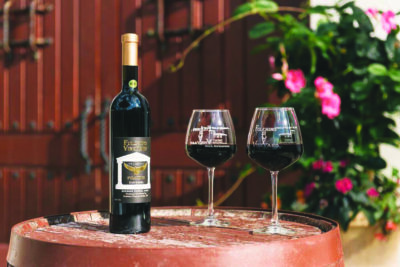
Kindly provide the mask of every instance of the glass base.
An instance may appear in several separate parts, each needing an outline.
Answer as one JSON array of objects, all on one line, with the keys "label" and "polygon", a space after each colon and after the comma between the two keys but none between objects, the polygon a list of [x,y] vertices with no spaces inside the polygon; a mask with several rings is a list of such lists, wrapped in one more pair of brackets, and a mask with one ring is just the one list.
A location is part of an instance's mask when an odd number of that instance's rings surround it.
[{"label": "glass base", "polygon": [[191,224],[189,225],[198,226],[215,227],[226,227],[230,225],[230,223],[226,221],[222,221],[217,219],[214,217],[205,217],[207,218],[197,221],[189,223]]},{"label": "glass base", "polygon": [[297,233],[296,229],[292,227],[282,226],[282,224],[272,224],[260,229],[255,229],[250,232],[253,234],[263,234],[278,235],[291,236],[295,236]]}]

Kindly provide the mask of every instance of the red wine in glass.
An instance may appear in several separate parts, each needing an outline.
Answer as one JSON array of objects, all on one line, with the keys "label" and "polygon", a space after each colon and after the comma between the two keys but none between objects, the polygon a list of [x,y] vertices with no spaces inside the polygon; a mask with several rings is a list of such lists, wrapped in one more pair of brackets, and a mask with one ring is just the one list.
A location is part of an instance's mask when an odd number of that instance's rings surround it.
[{"label": "red wine in glass", "polygon": [[261,166],[267,170],[272,171],[280,171],[287,167],[291,165],[299,159],[303,153],[303,145],[294,143],[289,143],[285,144],[279,144],[274,146],[258,145],[248,145],[248,156],[254,161]]},{"label": "red wine in glass", "polygon": [[229,225],[230,222],[218,220],[214,214],[213,201],[213,192],[214,172],[215,168],[232,158],[236,151],[236,138],[232,120],[228,110],[206,110],[194,110],[188,125],[185,144],[186,152],[188,156],[201,165],[207,168],[209,181],[208,216],[202,220],[192,223],[193,225],[200,226],[209,226],[224,227]]},{"label": "red wine in glass", "polygon": [[206,145],[187,145],[186,150],[189,157],[193,159],[200,164],[208,168],[216,167],[223,164],[227,161],[232,158],[236,151],[236,145],[226,145],[222,146]]},{"label": "red wine in glass", "polygon": [[270,172],[272,184],[272,212],[270,224],[262,229],[257,229],[253,230],[254,233],[292,235],[296,233],[296,229],[292,229],[284,225],[279,222],[277,204],[277,189],[278,173],[298,160],[303,153],[303,146],[300,128],[294,109],[287,107],[282,108],[257,108],[254,113],[248,136],[247,145],[247,152],[249,157],[259,165]]}]

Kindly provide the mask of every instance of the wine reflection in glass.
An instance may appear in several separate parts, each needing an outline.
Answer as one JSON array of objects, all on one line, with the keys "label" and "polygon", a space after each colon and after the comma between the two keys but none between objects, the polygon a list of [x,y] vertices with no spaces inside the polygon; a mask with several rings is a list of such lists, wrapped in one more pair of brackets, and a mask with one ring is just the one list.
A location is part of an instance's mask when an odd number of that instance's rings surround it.
[{"label": "wine reflection in glass", "polygon": [[264,228],[252,230],[255,233],[275,234],[288,235],[296,234],[296,229],[285,225],[279,222],[277,204],[277,189],[278,173],[298,160],[301,156],[303,152],[303,145],[300,128],[294,109],[289,107],[283,107],[281,108],[256,108],[252,120],[248,136],[247,145],[247,152],[249,157],[259,165],[268,171],[270,171],[272,184],[272,212],[270,224]]},{"label": "wine reflection in glass", "polygon": [[217,109],[211,110],[206,109],[202,110],[193,110],[187,130],[186,138],[185,142],[186,152],[189,157],[201,165],[207,168],[208,174],[208,216],[202,220],[191,224],[201,226],[212,226],[221,227],[228,226],[230,222],[218,220],[214,214],[213,199],[214,172],[216,167],[224,163],[233,157],[236,151],[236,139],[233,125],[229,110],[221,110]]}]

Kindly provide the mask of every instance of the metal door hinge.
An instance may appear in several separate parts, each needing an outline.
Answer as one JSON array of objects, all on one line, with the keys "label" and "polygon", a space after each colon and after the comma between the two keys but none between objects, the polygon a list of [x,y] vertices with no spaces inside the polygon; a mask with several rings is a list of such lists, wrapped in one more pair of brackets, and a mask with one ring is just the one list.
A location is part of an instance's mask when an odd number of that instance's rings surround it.
[{"label": "metal door hinge", "polygon": [[157,15],[156,19],[157,21],[156,25],[156,29],[151,29],[147,31],[147,36],[152,37],[157,37],[159,41],[164,42],[168,38],[181,36],[188,35],[195,35],[203,32],[202,23],[202,11],[200,2],[204,0],[187,0],[188,16],[187,27],[174,29],[166,29],[166,22],[165,17],[166,15],[165,10],[165,6],[168,1],[164,0],[156,0],[157,10]]},{"label": "metal door hinge", "polygon": [[[54,6],[50,5],[38,4],[36,0],[32,0],[29,5],[25,8],[21,9],[11,9],[11,8],[15,0],[9,0],[4,3],[3,9],[0,9],[0,15],[3,15],[3,42],[0,42],[0,49],[3,49],[5,53],[10,54],[13,48],[21,47],[25,47],[29,48],[34,54],[34,58],[37,59],[37,49],[48,45],[52,44],[52,38],[45,38],[36,36],[37,29],[36,16],[37,14],[42,15],[46,14],[52,10]],[[22,40],[10,40],[10,15],[29,15],[29,34],[28,39]]]}]

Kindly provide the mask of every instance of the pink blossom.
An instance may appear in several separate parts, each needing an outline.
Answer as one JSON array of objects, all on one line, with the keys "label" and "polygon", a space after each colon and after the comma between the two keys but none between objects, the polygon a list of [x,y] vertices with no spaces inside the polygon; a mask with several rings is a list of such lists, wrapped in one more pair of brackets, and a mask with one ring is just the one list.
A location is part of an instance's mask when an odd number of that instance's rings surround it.
[{"label": "pink blossom", "polygon": [[333,119],[339,115],[340,114],[340,110],[341,100],[338,94],[334,93],[329,97],[327,97],[320,99],[323,101],[321,102],[322,108],[322,114],[326,115],[328,118]]},{"label": "pink blossom", "polygon": [[368,8],[366,12],[364,12],[368,15],[372,15],[370,16],[375,17],[378,15],[378,10],[375,8]]},{"label": "pink blossom", "polygon": [[390,11],[383,12],[381,18],[381,20],[382,26],[385,32],[389,34],[391,31],[396,29],[397,27],[395,20],[395,14],[394,12],[389,10]]},{"label": "pink blossom", "polygon": [[293,93],[298,93],[300,92],[302,88],[304,88],[306,84],[306,80],[302,71],[303,70],[298,69],[296,70],[289,70],[287,74],[285,82],[285,86]]},{"label": "pink blossom", "polygon": [[306,197],[310,196],[313,191],[315,188],[315,184],[316,183],[313,182],[309,183],[306,185],[304,189],[304,193],[305,197]]},{"label": "pink blossom", "polygon": [[269,65],[271,70],[274,70],[275,68],[275,57],[274,56],[270,56],[268,59],[269,61]]},{"label": "pink blossom", "polygon": [[351,179],[347,177],[345,177],[341,179],[336,181],[335,186],[338,191],[344,194],[345,194],[350,191],[353,187],[353,185]]},{"label": "pink blossom", "polygon": [[380,194],[379,193],[374,187],[370,187],[372,188],[369,188],[366,192],[367,195],[372,198],[379,197]]},{"label": "pink blossom", "polygon": [[342,160],[339,162],[339,166],[343,168],[344,168],[348,165],[349,161],[347,160]]},{"label": "pink blossom", "polygon": [[312,163],[312,168],[315,170],[319,170],[323,168],[324,162],[324,161],[320,159],[321,160],[318,160]]},{"label": "pink blossom", "polygon": [[273,73],[272,76],[273,79],[281,81],[279,80],[283,80],[283,75],[279,73]]},{"label": "pink blossom", "polygon": [[397,229],[397,225],[392,221],[387,221],[386,226],[385,224],[385,229],[388,231],[395,230]]},{"label": "pink blossom", "polygon": [[322,99],[322,98],[326,98],[331,96],[333,93],[333,85],[326,79],[320,76],[315,79],[314,84],[317,90],[317,96]]},{"label": "pink blossom", "polygon": [[323,172],[325,172],[329,173],[333,171],[333,165],[331,161],[326,161],[324,164],[323,168]]}]

